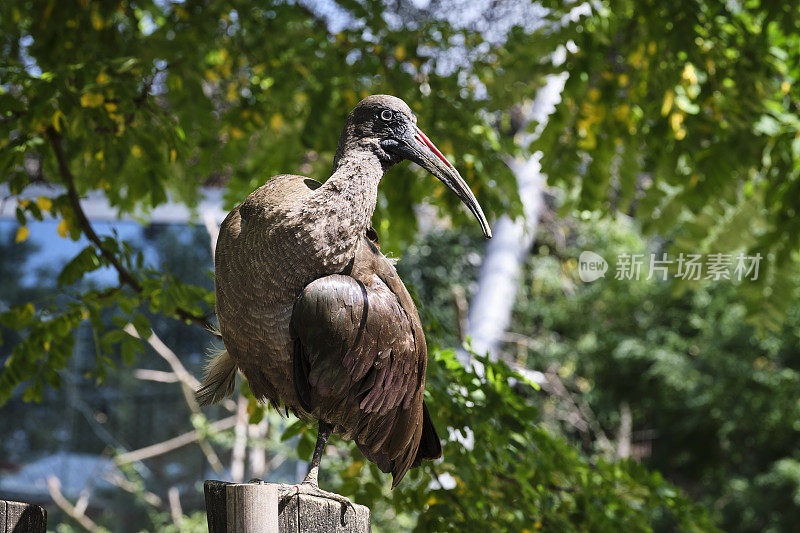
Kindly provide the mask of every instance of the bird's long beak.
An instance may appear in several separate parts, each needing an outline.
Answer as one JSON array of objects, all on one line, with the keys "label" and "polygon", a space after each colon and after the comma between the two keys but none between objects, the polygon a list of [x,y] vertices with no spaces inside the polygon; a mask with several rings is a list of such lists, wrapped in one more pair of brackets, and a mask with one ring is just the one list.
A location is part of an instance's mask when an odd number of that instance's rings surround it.
[{"label": "bird's long beak", "polygon": [[492,234],[490,227],[481,207],[467,184],[454,167],[422,131],[415,126],[414,140],[406,142],[408,150],[406,154],[407,159],[412,160],[440,180],[459,197],[478,220],[486,238],[491,238]]}]

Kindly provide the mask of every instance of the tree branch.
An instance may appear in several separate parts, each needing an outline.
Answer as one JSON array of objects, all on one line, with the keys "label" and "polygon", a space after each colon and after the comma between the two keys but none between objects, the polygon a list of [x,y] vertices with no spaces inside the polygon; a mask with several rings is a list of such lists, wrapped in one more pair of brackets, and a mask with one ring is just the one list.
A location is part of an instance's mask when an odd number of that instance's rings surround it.
[{"label": "tree branch", "polygon": [[178,531],[181,531],[181,527],[183,519],[183,513],[180,501],[180,493],[178,487],[172,486],[168,492],[168,498],[171,518]]},{"label": "tree branch", "polygon": [[85,235],[98,249],[103,257],[117,270],[121,283],[127,284],[137,292],[142,292],[142,287],[120,262],[118,258],[105,247],[86,216],[80,204],[80,199],[75,186],[75,181],[68,164],[60,136],[54,129],[48,127],[47,134],[56,156],[59,172],[66,187],[70,204],[75,214],[78,223]]},{"label": "tree branch", "polygon": [[[115,458],[116,465],[122,465],[143,460],[152,458],[169,452],[197,441],[201,438],[199,430],[193,430],[168,440],[129,452],[120,455]],[[236,416],[227,417],[210,424],[210,428],[216,431],[220,431],[234,427],[236,422]]]},{"label": "tree branch", "polygon": [[451,293],[453,306],[456,316],[456,323],[459,343],[463,344],[466,339],[468,305],[464,288],[460,285],[454,285],[451,289]]},{"label": "tree branch", "polygon": [[[172,369],[174,375],[180,383],[186,402],[193,414],[201,414],[199,406],[195,398],[194,393],[200,386],[199,381],[187,371],[175,353],[151,330],[151,334],[146,340],[151,347],[169,364]],[[213,448],[207,440],[200,438],[198,443],[213,469],[218,473],[222,472],[224,468]],[[129,323],[122,329],[128,334],[136,338],[141,338],[133,325]]]},{"label": "tree branch", "polygon": [[200,382],[188,372],[174,352],[168,347],[164,343],[152,330],[147,338],[142,339],[135,327],[129,323],[122,330],[129,335],[138,339],[145,340],[154,350],[154,351],[168,363],[177,379],[188,392],[187,398],[187,402],[194,412],[197,405],[192,392],[200,386]]},{"label": "tree branch", "polygon": [[145,502],[154,507],[159,508],[163,508],[163,500],[159,496],[140,487],[126,478],[117,470],[111,470],[103,475],[103,479],[117,487],[129,493],[141,496]]},{"label": "tree branch", "polygon": [[285,456],[277,454],[267,463],[265,446],[263,441],[267,435],[269,428],[269,422],[266,416],[257,424],[251,424],[247,427],[249,448],[248,453],[250,469],[250,476],[258,478],[264,478],[267,472],[271,471],[279,465],[285,460]]},{"label": "tree branch", "polygon": [[235,437],[233,447],[231,453],[231,463],[230,470],[231,480],[235,483],[240,483],[244,480],[245,472],[245,462],[247,446],[247,437],[248,419],[247,408],[248,402],[247,398],[240,394],[238,399],[236,416],[237,420],[234,430]]},{"label": "tree branch", "polygon": [[136,369],[133,374],[137,379],[144,380],[155,381],[165,383],[178,383],[180,380],[174,372],[169,372],[147,369]]},{"label": "tree branch", "polygon": [[[568,390],[554,368],[550,368],[544,374],[545,380],[542,386],[546,391],[562,399],[564,405],[573,417],[569,421],[577,429],[589,440],[591,431],[593,432],[600,448],[610,455],[614,453],[616,448],[608,438],[597,420],[588,404],[583,400],[578,398]],[[580,420],[584,425],[575,422]]]},{"label": "tree branch", "polygon": [[60,508],[69,516],[75,520],[85,529],[91,532],[99,531],[100,528],[90,518],[84,514],[85,509],[78,509],[65,498],[60,489],[61,484],[58,478],[54,476],[49,476],[47,480],[48,491],[54,503]]},{"label": "tree branch", "polygon": [[[154,349],[154,351],[166,361],[172,369],[172,373],[161,372],[155,375],[155,371],[142,369],[137,371],[139,379],[152,379],[158,381],[167,381],[174,382],[179,381],[187,389],[190,394],[191,398],[187,397],[187,402],[191,409],[197,402],[194,400],[193,391],[200,387],[200,383],[183,365],[175,353],[151,330],[150,336],[144,340]],[[142,339],[132,324],[128,324],[123,329],[126,333],[138,339]],[[220,404],[231,412],[236,412],[236,404],[232,399],[227,399]],[[170,378],[165,375],[170,373]]]},{"label": "tree branch", "polygon": [[[141,293],[143,289],[141,285],[132,273],[126,269],[117,256],[106,248],[83,211],[75,184],[75,180],[68,164],[68,159],[64,151],[61,136],[52,127],[47,129],[47,135],[55,155],[60,175],[66,188],[69,201],[79,226],[88,239],[95,245],[101,254],[114,268],[118,272],[120,283],[130,286],[136,293]],[[176,307],[175,315],[183,320],[192,322],[219,336],[206,317],[198,316],[180,307]]]}]

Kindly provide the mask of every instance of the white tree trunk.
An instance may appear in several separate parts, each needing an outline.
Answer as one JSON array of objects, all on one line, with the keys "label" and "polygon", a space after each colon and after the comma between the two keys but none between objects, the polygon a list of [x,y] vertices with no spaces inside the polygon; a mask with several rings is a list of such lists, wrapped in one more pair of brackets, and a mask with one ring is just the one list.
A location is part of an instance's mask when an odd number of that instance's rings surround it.
[{"label": "white tree trunk", "polygon": [[[496,357],[503,336],[509,325],[518,287],[522,266],[533,244],[542,205],[542,195],[545,179],[539,172],[538,160],[532,157],[526,161],[514,160],[509,163],[518,180],[525,216],[513,219],[504,214],[493,227],[493,238],[488,242],[478,281],[478,288],[470,304],[468,316],[467,335],[471,340],[473,350],[479,354],[489,353],[492,358]],[[469,361],[470,353],[465,351],[461,353],[464,364]]]},{"label": "white tree trunk", "polygon": [[[466,333],[471,340],[474,353],[489,354],[490,358],[496,359],[504,335],[509,325],[519,284],[520,274],[525,261],[533,245],[543,205],[543,192],[546,180],[540,172],[540,154],[533,154],[526,158],[508,158],[507,163],[517,180],[519,195],[523,208],[523,216],[513,219],[506,215],[501,216],[493,228],[493,238],[488,242],[478,281],[477,290],[470,303]],[[544,126],[547,117],[554,109],[566,78],[562,76],[553,76],[538,93],[535,101],[524,110],[523,132],[533,119],[539,123],[538,132]],[[523,134],[519,145],[524,153],[529,148],[537,133]],[[458,356],[463,364],[471,363],[471,353],[461,349]]]}]

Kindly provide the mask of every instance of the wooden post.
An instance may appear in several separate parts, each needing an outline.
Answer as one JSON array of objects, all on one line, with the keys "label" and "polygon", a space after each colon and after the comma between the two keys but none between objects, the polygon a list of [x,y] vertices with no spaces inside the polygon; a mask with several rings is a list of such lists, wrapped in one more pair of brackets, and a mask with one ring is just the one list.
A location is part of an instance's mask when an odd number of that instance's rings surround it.
[{"label": "wooden post", "polygon": [[344,513],[342,503],[303,494],[295,495],[282,503],[280,501],[280,485],[267,483],[263,484],[250,483],[238,484],[210,480],[205,482],[205,495],[209,533],[216,533],[367,533],[371,531],[369,508],[355,504],[356,513],[348,506]]},{"label": "wooden post", "polygon": [[19,502],[0,500],[0,532],[7,533],[45,533],[46,529],[47,515],[46,510],[41,507],[31,504]]},{"label": "wooden post", "polygon": [[278,487],[274,485],[244,484],[230,484],[226,487],[226,506],[227,530],[233,532],[264,533],[274,533],[278,531]]}]

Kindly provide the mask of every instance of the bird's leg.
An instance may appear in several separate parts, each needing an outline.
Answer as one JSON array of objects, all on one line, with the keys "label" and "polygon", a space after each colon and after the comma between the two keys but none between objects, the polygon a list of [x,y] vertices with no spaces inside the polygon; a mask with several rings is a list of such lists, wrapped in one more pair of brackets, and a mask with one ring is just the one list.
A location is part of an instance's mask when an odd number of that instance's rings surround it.
[{"label": "bird's leg", "polygon": [[313,455],[311,461],[309,471],[303,482],[305,484],[310,484],[315,487],[318,487],[318,478],[319,466],[327,444],[330,435],[332,430],[332,426],[324,421],[319,421],[317,439]]},{"label": "bird's leg", "polygon": [[349,499],[340,495],[326,491],[321,490],[318,485],[318,480],[319,466],[332,430],[332,426],[324,421],[319,421],[318,435],[308,474],[301,484],[288,487],[281,497],[283,501],[297,494],[304,494],[332,500],[339,502],[343,505],[342,520],[344,524],[344,515],[347,507],[352,508],[354,515],[356,512],[355,507]]}]

